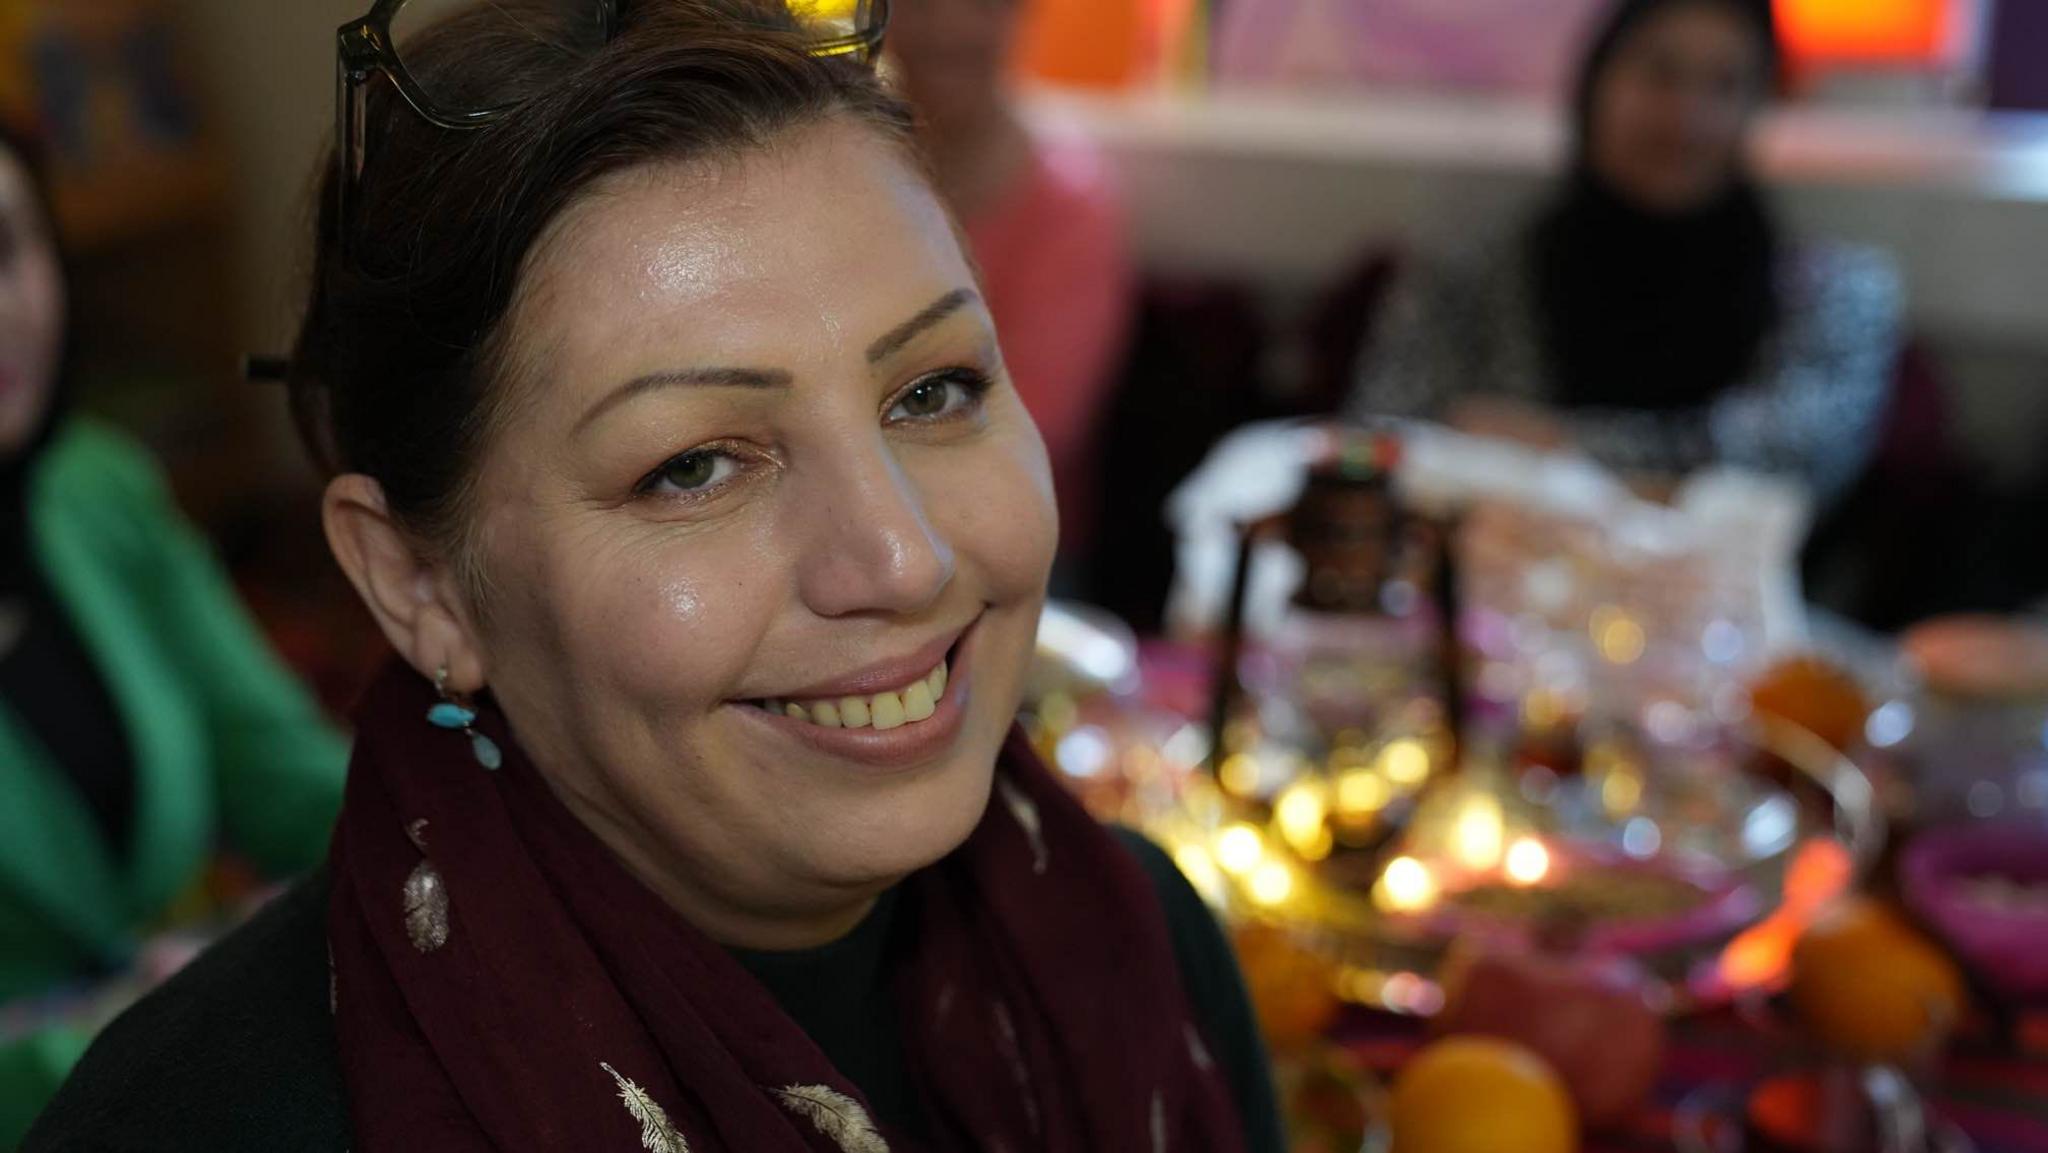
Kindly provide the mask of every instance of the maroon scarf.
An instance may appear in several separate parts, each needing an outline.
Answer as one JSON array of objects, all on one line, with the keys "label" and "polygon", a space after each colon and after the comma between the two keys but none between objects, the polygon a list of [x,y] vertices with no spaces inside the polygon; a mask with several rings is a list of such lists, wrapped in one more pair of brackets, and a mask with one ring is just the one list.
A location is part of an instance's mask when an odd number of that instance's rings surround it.
[{"label": "maroon scarf", "polygon": [[[868,1129],[866,1103],[759,983],[629,874],[560,803],[512,741],[502,716],[487,708],[477,725],[506,751],[504,769],[490,774],[472,759],[466,738],[428,725],[431,686],[395,662],[364,699],[345,806],[332,851],[330,924],[338,1038],[358,1151],[578,1150],[759,1153],[911,1153],[906,1141]],[[1158,898],[1136,861],[1088,817],[1014,734],[999,760],[997,788],[982,823],[958,851],[903,883],[903,912],[913,923],[897,993],[904,1045],[941,1149],[1222,1153],[1243,1147],[1234,1106],[1189,1017]]]}]

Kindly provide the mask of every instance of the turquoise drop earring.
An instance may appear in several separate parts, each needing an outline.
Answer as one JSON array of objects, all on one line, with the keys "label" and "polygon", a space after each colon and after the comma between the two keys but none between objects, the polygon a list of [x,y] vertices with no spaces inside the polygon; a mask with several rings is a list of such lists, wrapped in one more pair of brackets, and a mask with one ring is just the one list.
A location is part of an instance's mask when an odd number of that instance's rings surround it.
[{"label": "turquoise drop earring", "polygon": [[449,671],[444,667],[437,670],[435,681],[436,692],[443,698],[429,709],[426,719],[434,726],[447,730],[463,732],[469,737],[473,754],[477,762],[486,769],[494,771],[501,767],[503,760],[501,751],[492,739],[472,728],[478,713],[458,694],[451,693],[446,687]]}]

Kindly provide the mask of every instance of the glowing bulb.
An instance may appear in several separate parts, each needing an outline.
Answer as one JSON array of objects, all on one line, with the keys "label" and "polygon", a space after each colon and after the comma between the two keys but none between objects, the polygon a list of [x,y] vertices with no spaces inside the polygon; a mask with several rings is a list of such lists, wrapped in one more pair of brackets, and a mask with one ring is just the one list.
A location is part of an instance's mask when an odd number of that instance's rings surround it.
[{"label": "glowing bulb", "polygon": [[1643,627],[1625,612],[1613,606],[1601,606],[1590,615],[1590,629],[1594,642],[1603,657],[1615,665],[1631,665],[1640,659],[1646,650],[1647,638]]},{"label": "glowing bulb", "polygon": [[1389,802],[1391,791],[1385,778],[1370,769],[1353,769],[1345,772],[1338,778],[1336,788],[1336,804],[1340,816],[1349,821],[1359,821],[1377,814]]},{"label": "glowing bulb", "polygon": [[1381,1000],[1388,977],[1380,971],[1348,968],[1339,977],[1340,995],[1355,1003],[1374,1004]]},{"label": "glowing bulb", "polygon": [[1501,861],[1504,845],[1504,820],[1499,800],[1487,795],[1477,794],[1466,800],[1455,822],[1452,834],[1452,851],[1461,863],[1474,870],[1491,869]]},{"label": "glowing bulb", "polygon": [[1525,837],[1516,840],[1509,849],[1505,861],[1505,875],[1511,883],[1521,887],[1529,887],[1541,883],[1549,874],[1551,867],[1551,854],[1540,841],[1532,837]]},{"label": "glowing bulb", "polygon": [[1180,847],[1174,854],[1174,861],[1194,889],[1207,900],[1220,905],[1223,893],[1224,879],[1209,851],[1200,845],[1188,844]]},{"label": "glowing bulb", "polygon": [[1404,786],[1416,786],[1426,780],[1430,773],[1430,759],[1427,750],[1417,740],[1401,739],[1389,743],[1380,755],[1380,769],[1391,782]]},{"label": "glowing bulb", "polygon": [[1216,843],[1215,856],[1224,871],[1235,876],[1245,876],[1258,867],[1265,855],[1263,839],[1257,829],[1247,824],[1239,823],[1227,827],[1219,834]]},{"label": "glowing bulb", "polygon": [[1275,805],[1274,818],[1282,837],[1299,852],[1314,844],[1325,832],[1324,823],[1327,812],[1323,791],[1319,783],[1304,780],[1291,786],[1281,794]]},{"label": "glowing bulb", "polygon": [[1402,856],[1389,863],[1375,889],[1375,899],[1382,908],[1395,912],[1420,912],[1432,907],[1437,901],[1439,890],[1436,880],[1426,865],[1414,858]]},{"label": "glowing bulb", "polygon": [[1555,692],[1539,689],[1530,692],[1523,700],[1521,710],[1525,727],[1536,730],[1546,730],[1558,724],[1564,719],[1566,712],[1562,699]]},{"label": "glowing bulb", "polygon": [[1619,816],[1634,812],[1640,805],[1644,789],[1643,779],[1631,769],[1618,768],[1606,774],[1601,786],[1601,802],[1610,815]]},{"label": "glowing bulb", "polygon": [[1250,897],[1258,904],[1271,907],[1282,904],[1293,893],[1294,881],[1292,873],[1284,864],[1276,861],[1269,861],[1257,867],[1250,877],[1247,886]]},{"label": "glowing bulb", "polygon": [[1219,770],[1219,780],[1226,791],[1239,796],[1249,795],[1256,791],[1261,777],[1258,762],[1248,755],[1240,753],[1227,757],[1222,763]]}]

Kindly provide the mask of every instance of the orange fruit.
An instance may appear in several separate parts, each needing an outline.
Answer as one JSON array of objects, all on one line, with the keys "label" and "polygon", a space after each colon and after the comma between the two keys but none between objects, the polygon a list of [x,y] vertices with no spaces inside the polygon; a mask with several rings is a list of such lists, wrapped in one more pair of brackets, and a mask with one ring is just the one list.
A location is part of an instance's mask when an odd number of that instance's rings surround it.
[{"label": "orange fruit", "polygon": [[1872,706],[1857,681],[1834,665],[1815,657],[1794,657],[1771,665],[1751,688],[1751,703],[1754,710],[1802,726],[1839,750],[1847,750],[1860,741]]},{"label": "orange fruit", "polygon": [[1878,902],[1854,896],[1825,909],[1793,947],[1790,1002],[1815,1038],[1839,1054],[1862,1061],[1911,1063],[1939,1046],[1962,1015],[1965,1003],[1964,983],[1954,964],[1931,942]]},{"label": "orange fruit", "polygon": [[1308,1046],[1320,1040],[1341,1009],[1335,982],[1336,968],[1329,960],[1297,944],[1286,932],[1272,926],[1249,922],[1236,929],[1234,939],[1241,969],[1264,1037],[1271,1047],[1282,1052]]},{"label": "orange fruit", "polygon": [[1394,1153],[1574,1153],[1578,1147],[1578,1118],[1569,1093],[1561,1078],[1531,1050],[1510,1042],[1482,1037],[1453,1037],[1424,1048],[1402,1070],[1395,1081],[1390,1106]]}]

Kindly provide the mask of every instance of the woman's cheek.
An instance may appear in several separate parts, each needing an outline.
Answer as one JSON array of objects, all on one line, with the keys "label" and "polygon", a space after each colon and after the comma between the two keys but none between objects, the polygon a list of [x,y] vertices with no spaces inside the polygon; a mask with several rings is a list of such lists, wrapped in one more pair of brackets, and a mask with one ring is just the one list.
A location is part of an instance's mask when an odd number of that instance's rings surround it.
[{"label": "woman's cheek", "polygon": [[726,687],[737,681],[763,627],[764,609],[756,602],[770,585],[763,568],[736,562],[754,552],[748,541],[712,541],[707,533],[675,538],[657,529],[645,539],[609,547],[584,538],[558,554],[551,576],[552,604],[563,608],[564,642],[580,675],[593,682],[616,684],[630,695],[673,703],[723,700]]},{"label": "woman's cheek", "polygon": [[639,639],[628,644],[644,650],[635,682],[672,700],[682,697],[707,703],[724,700],[744,678],[746,666],[774,619],[776,606],[763,600],[775,585],[768,566],[732,563],[753,552],[738,543],[706,547],[703,541],[696,550],[686,542],[677,547],[690,555],[672,557],[646,576],[643,590],[605,636]]},{"label": "woman's cheek", "polygon": [[1035,424],[1028,424],[1026,433],[1014,450],[1018,457],[1020,467],[1029,479],[1028,490],[1036,494],[1035,543],[1041,554],[1041,578],[1049,578],[1060,534],[1057,500],[1049,456]]},{"label": "woman's cheek", "polygon": [[952,512],[956,550],[976,556],[996,599],[1039,594],[1049,576],[1058,540],[1058,520],[1049,464],[1035,428],[1026,421],[953,470],[942,481],[946,491],[939,504]]}]

